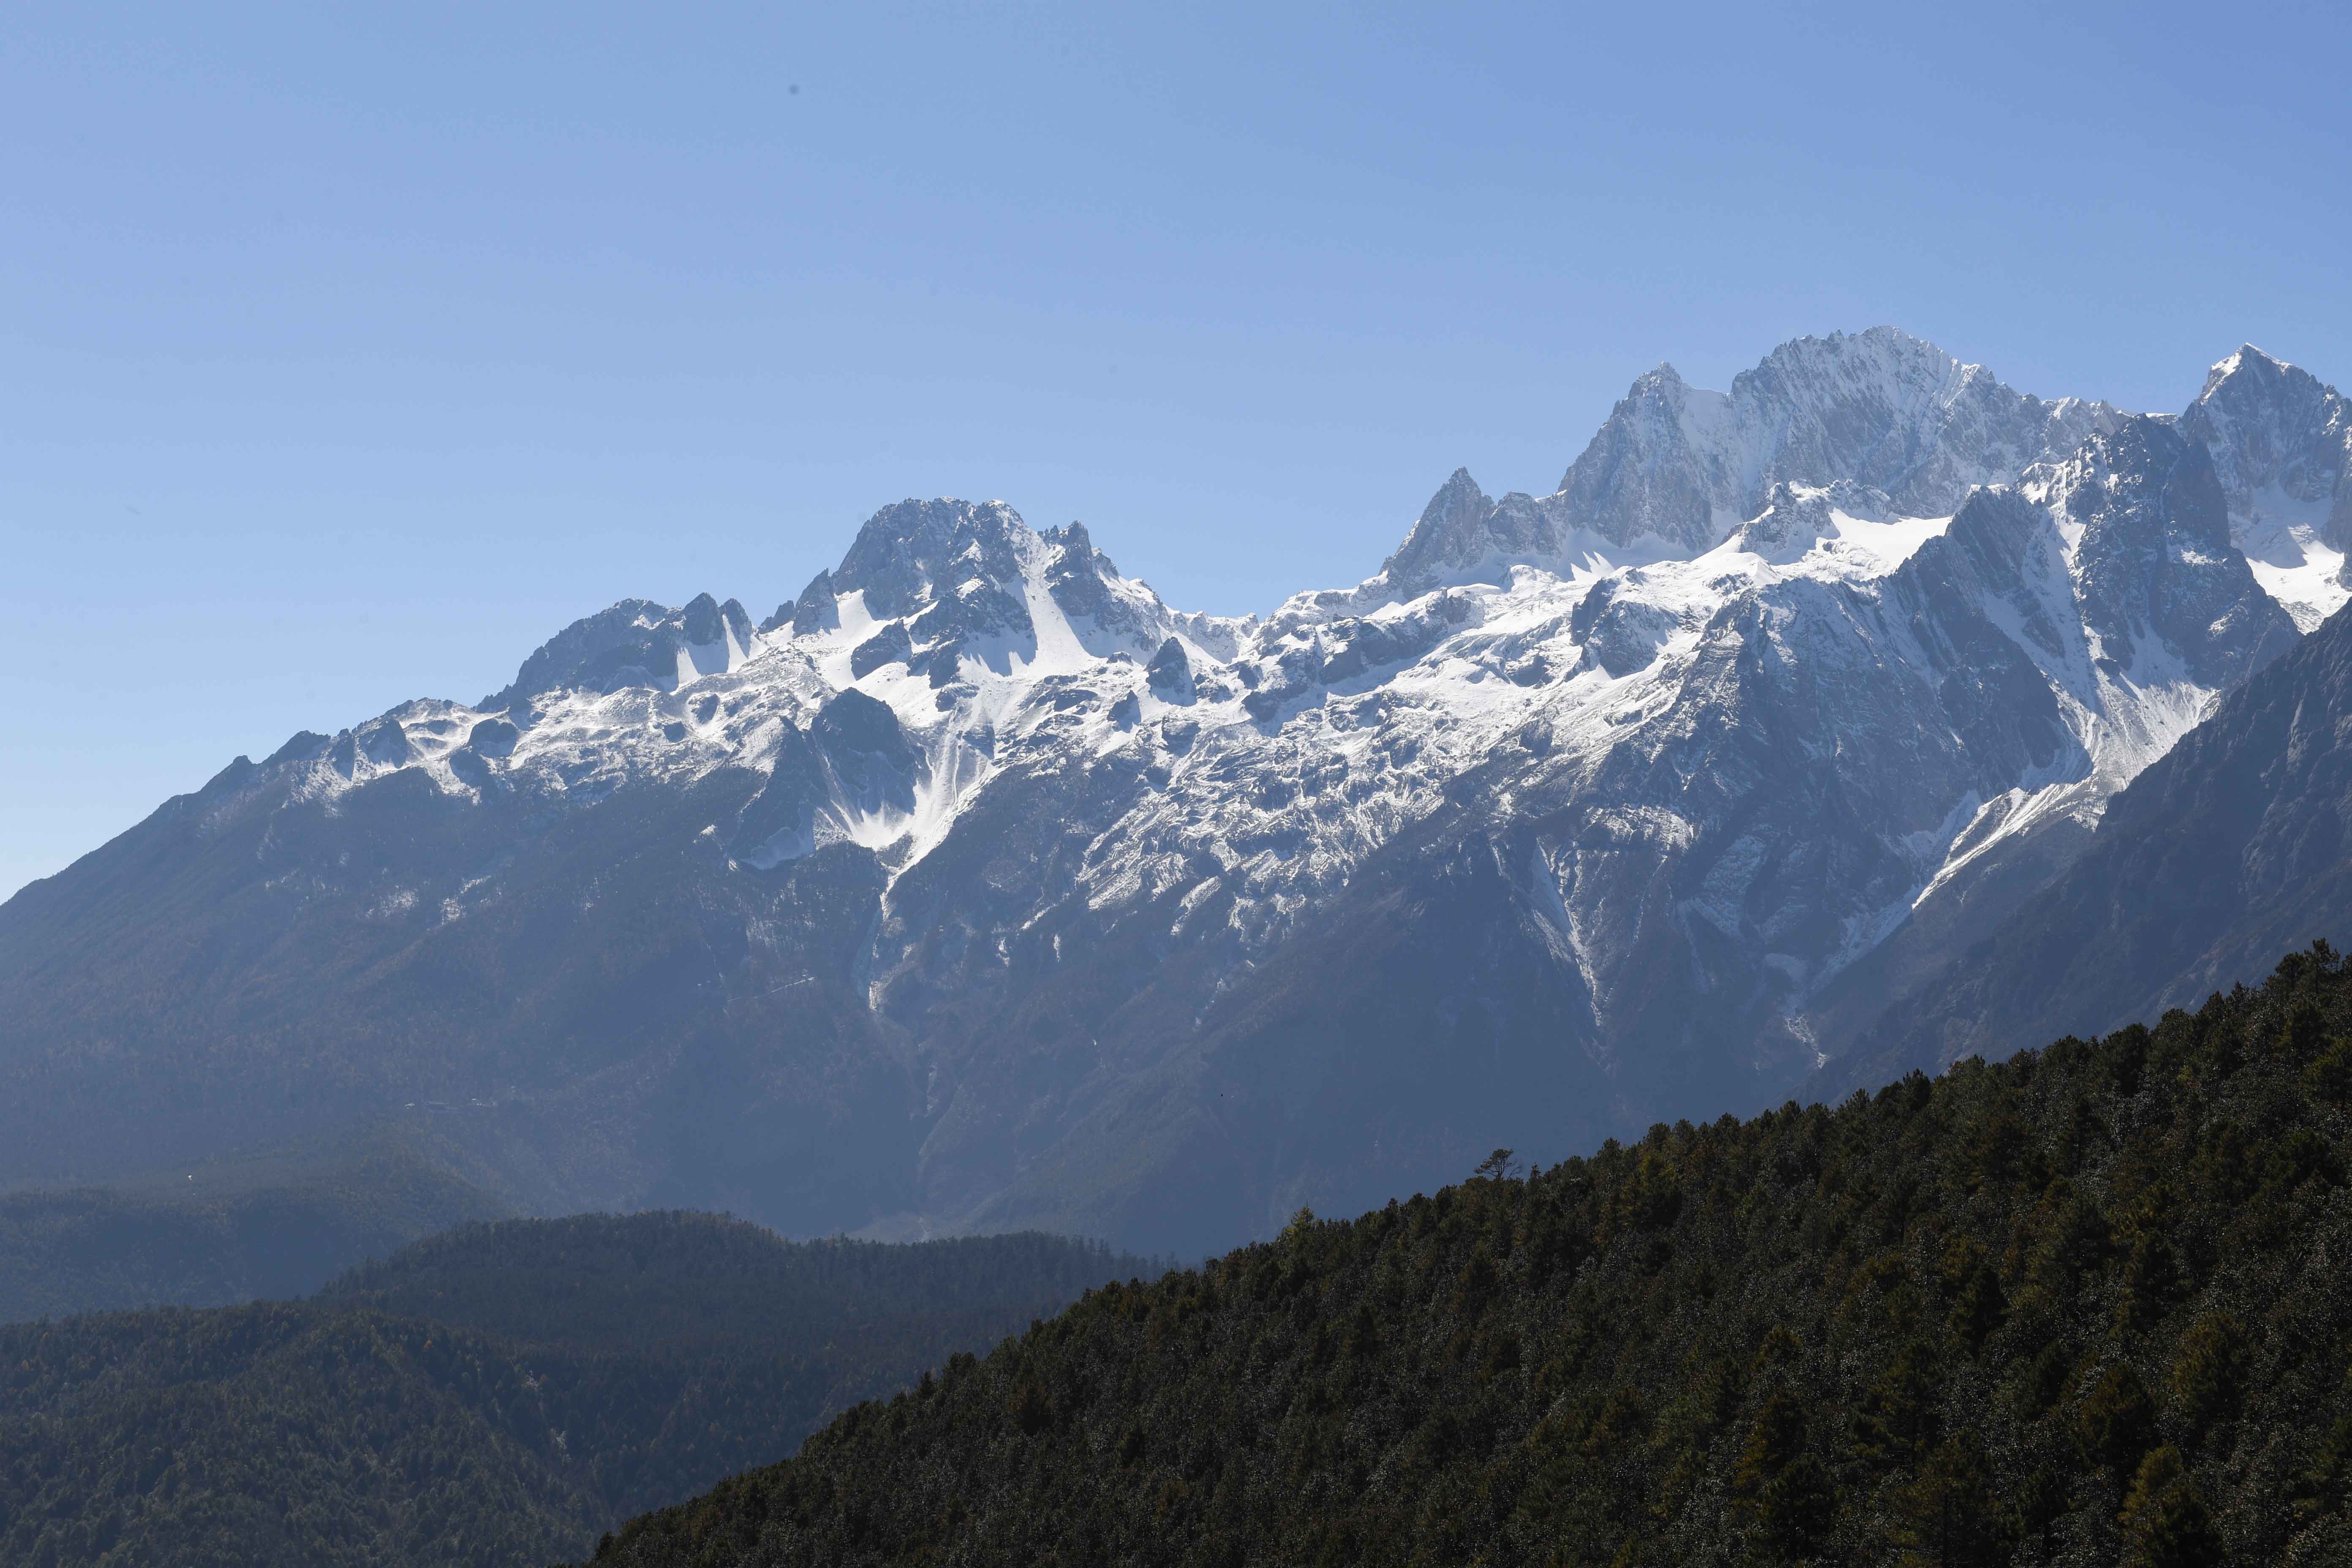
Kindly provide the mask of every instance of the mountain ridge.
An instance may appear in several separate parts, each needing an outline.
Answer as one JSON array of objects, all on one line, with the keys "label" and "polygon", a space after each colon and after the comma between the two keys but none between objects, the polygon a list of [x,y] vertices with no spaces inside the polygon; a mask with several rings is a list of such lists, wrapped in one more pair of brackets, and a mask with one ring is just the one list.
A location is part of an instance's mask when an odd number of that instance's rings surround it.
[{"label": "mountain ridge", "polygon": [[[2262,496],[2321,493],[2336,405],[2263,355],[2222,361],[2186,419],[2032,397],[1890,328],[1787,344],[1719,395],[1644,376],[1549,498],[1490,497],[1457,469],[1375,577],[1236,620],[1177,611],[1118,572],[1082,524],[1034,531],[1002,501],[908,500],[876,512],[837,563],[758,626],[737,601],[625,602],[559,633],[481,706],[425,700],[229,770],[73,868],[0,906],[0,1071],[15,1089],[21,1174],[61,1166],[60,1111],[87,1163],[134,1146],[214,1147],[416,1099],[491,1107],[467,1125],[505,1184],[562,1207],[710,1201],[793,1228],[906,1234],[1034,1223],[1188,1250],[1273,1227],[1297,1203],[1374,1196],[1501,1142],[1535,1148],[1537,1104],[1563,1146],[1785,1094],[1952,948],[1978,940],[2088,843],[2108,797],[2347,593],[2323,519],[2274,517]],[[1219,1194],[1187,1219],[1149,1194],[1180,1178]]]}]

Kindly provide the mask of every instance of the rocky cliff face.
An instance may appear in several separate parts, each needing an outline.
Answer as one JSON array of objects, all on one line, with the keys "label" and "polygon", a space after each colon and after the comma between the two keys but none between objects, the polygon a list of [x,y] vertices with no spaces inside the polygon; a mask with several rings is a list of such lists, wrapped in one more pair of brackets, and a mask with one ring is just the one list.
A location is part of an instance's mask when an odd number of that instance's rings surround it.
[{"label": "rocky cliff face", "polygon": [[2182,436],[2210,451],[2228,509],[2231,537],[2248,555],[2266,588],[2290,607],[2305,631],[2344,603],[2352,583],[2346,578],[2345,555],[2352,547],[2352,410],[2335,388],[2248,345],[2212,367],[2200,397],[2179,422]]},{"label": "rocky cliff face", "polygon": [[[1885,328],[1785,346],[1721,395],[1644,376],[1551,496],[1492,498],[1457,471],[1370,582],[1294,597],[1262,622],[1178,613],[1118,572],[1081,525],[1034,532],[1002,502],[908,501],[876,513],[838,563],[755,629],[737,604],[622,605],[564,631],[482,703],[421,702],[227,773],[0,911],[0,1141],[14,1174],[89,1173],[395,1107],[443,1116],[540,1207],[715,1203],[795,1229],[1067,1226],[1150,1247],[1223,1245],[1310,1204],[1341,1207],[1444,1179],[1498,1142],[1549,1155],[1677,1115],[1707,1116],[1781,1096],[2083,850],[2108,798],[2297,635],[2239,542],[2260,520],[2232,499],[2317,405],[2294,377],[2221,374],[2179,421],[2032,398]],[[2307,571],[2278,578],[2307,616],[2335,590]]]}]

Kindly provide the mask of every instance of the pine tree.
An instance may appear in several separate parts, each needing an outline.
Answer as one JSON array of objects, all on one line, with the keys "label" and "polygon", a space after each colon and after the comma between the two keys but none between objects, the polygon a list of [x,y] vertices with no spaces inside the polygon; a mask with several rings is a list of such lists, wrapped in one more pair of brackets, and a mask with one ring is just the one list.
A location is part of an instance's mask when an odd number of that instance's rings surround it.
[{"label": "pine tree", "polygon": [[2086,1458],[2119,1474],[2129,1474],[2147,1449],[2154,1432],[2154,1409],[2140,1379],[2128,1363],[2118,1361],[2109,1363],[2085,1394],[2074,1418],[2074,1432]]},{"label": "pine tree", "polygon": [[2149,1453],[2140,1466],[2119,1520],[2127,1544],[2124,1568],[2216,1568],[2224,1562],[2224,1548],[2205,1498],[2189,1475],[2179,1450],[2168,1444]]},{"label": "pine tree", "polygon": [[1734,1492],[1756,1524],[1754,1542],[1766,1561],[1790,1561],[1805,1556],[1827,1531],[1834,1514],[1835,1496],[1828,1471],[1808,1449],[1805,1417],[1801,1405],[1789,1390],[1780,1387],[1769,1395],[1751,1427],[1734,1478]]},{"label": "pine tree", "polygon": [[1897,1542],[1905,1547],[1904,1568],[1987,1568],[2001,1561],[2002,1544],[1990,1484],[1981,1458],[1971,1443],[1957,1438],[1941,1444],[1929,1457],[1916,1481],[1903,1492],[1900,1501],[1903,1521]]}]

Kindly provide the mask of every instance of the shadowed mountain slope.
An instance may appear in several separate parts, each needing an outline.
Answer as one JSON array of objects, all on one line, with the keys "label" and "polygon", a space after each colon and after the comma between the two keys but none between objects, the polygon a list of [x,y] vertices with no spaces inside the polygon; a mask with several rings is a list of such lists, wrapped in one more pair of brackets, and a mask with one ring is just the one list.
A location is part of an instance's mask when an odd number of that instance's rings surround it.
[{"label": "shadowed mountain slope", "polygon": [[2200,998],[2259,973],[2265,953],[2342,929],[2352,913],[2352,617],[2339,613],[2246,684],[2112,801],[2086,853],[1999,931],[1953,961],[1941,977],[1880,1026],[1836,1075],[1844,1088],[2049,1034],[2096,1032]]}]

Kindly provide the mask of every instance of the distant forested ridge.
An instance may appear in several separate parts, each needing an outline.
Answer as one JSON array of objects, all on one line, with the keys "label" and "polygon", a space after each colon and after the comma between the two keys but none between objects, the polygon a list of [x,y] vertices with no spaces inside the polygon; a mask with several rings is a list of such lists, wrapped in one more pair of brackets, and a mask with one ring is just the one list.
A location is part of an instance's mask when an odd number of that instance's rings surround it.
[{"label": "distant forested ridge", "polygon": [[1825,1108],[1654,1128],[1643,1141],[1519,1176],[1500,1158],[1473,1180],[1341,1223],[1301,1214],[1281,1238],[1157,1282],[1109,1286],[982,1359],[959,1356],[912,1392],[847,1411],[788,1461],[732,1479],[699,1500],[633,1521],[595,1553],[599,1568],[888,1563],[1831,1563],[2339,1564],[2351,1561],[2352,1265],[2352,974],[2324,944],[2289,958],[2268,982],[2089,1043],[2070,1038],[1995,1066],[1976,1058]]},{"label": "distant forested ridge", "polygon": [[212,1306],[306,1295],[351,1266],[461,1223],[519,1213],[515,1199],[465,1180],[448,1141],[424,1125],[378,1118],[289,1145],[100,1184],[29,1184],[0,1194],[0,1323],[156,1305]]},{"label": "distant forested ridge", "polygon": [[310,1300],[99,1314],[0,1328],[0,1563],[53,1568],[131,1565],[536,1564],[586,1551],[609,1526],[792,1450],[831,1413],[912,1382],[927,1368],[993,1342],[1140,1261],[1085,1243],[1032,1234],[899,1246],[843,1241],[793,1244],[746,1223],[702,1214],[477,1223],[351,1272]]}]

